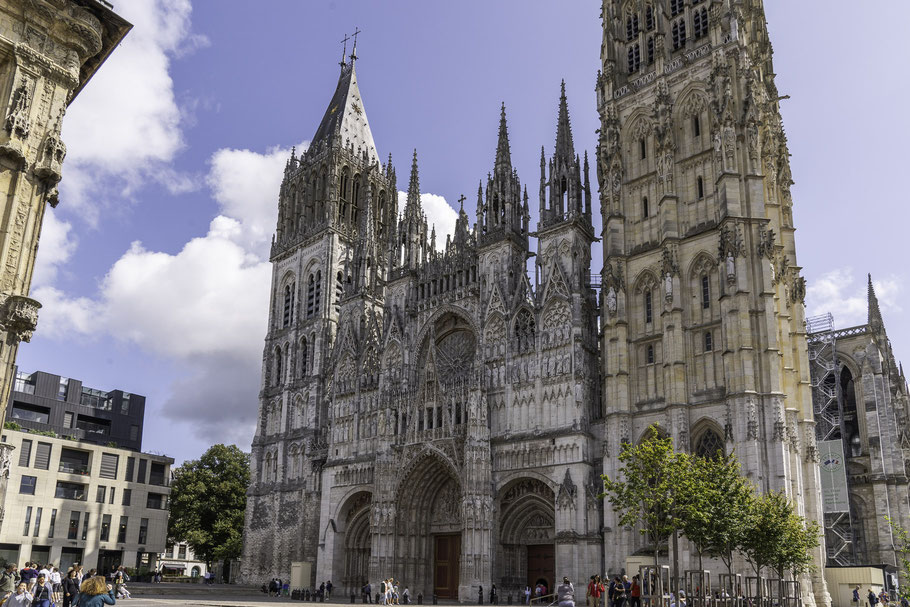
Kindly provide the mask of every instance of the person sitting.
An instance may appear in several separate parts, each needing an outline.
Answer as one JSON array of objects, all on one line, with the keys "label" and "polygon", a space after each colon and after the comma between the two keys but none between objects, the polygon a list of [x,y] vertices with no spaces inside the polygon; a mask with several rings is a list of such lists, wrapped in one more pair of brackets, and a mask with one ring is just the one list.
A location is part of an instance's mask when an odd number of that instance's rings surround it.
[{"label": "person sitting", "polygon": [[574,588],[568,577],[563,577],[563,583],[557,587],[557,599],[559,607],[575,607],[574,592]]}]

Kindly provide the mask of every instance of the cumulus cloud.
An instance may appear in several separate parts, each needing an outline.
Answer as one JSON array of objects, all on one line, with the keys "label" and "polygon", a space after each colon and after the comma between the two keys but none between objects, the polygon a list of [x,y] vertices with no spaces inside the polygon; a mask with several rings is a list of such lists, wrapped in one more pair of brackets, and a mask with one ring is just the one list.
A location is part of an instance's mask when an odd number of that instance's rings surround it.
[{"label": "cumulus cloud", "polygon": [[[807,316],[813,316],[832,312],[837,327],[849,327],[867,323],[867,281],[865,276],[856,276],[850,267],[832,270],[809,282],[806,296]],[[899,280],[893,276],[881,279],[873,277],[873,284],[882,313],[891,312],[900,312],[899,296],[901,289]]]},{"label": "cumulus cloud", "polygon": [[135,188],[149,179],[154,179],[179,192],[193,187],[193,179],[180,176],[166,166],[183,146],[180,109],[176,101],[169,69],[171,58],[182,55],[208,43],[204,37],[192,33],[190,23],[192,7],[189,0],[132,0],[118,4],[118,13],[134,24],[133,28],[69,108],[63,128],[64,139],[70,143],[61,186],[62,199],[90,222],[95,222],[106,198],[112,195],[128,197]]},{"label": "cumulus cloud", "polygon": [[[435,226],[437,238],[437,250],[443,250],[446,242],[446,235],[453,235],[458,214],[448,203],[444,196],[428,193],[421,193],[421,202],[423,209],[427,216],[427,222],[430,227]],[[407,192],[398,191],[398,208],[403,211],[407,201]]]}]

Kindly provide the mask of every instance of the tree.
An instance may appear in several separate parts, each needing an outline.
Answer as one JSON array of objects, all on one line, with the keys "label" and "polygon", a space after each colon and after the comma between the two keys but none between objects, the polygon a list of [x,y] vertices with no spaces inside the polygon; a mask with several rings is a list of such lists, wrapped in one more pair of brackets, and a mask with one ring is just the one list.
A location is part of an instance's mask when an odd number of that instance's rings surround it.
[{"label": "tree", "polygon": [[613,509],[619,517],[618,524],[625,526],[640,526],[640,532],[647,537],[653,548],[655,566],[658,566],[659,546],[682,526],[682,497],[694,491],[688,454],[674,452],[672,438],[660,438],[658,426],[652,425],[649,429],[649,436],[637,446],[625,444],[619,457],[622,465],[616,480],[603,475],[604,491],[600,497],[607,497]]},{"label": "tree", "polygon": [[739,463],[733,454],[727,456],[719,452],[715,458],[691,457],[693,481],[691,485],[694,491],[686,498],[681,531],[692,543],[699,556],[699,568],[703,569],[702,559],[705,553],[720,558],[732,574],[733,556],[742,542],[750,501],[753,497],[753,488],[747,479],[741,476]]},{"label": "tree", "polygon": [[174,470],[171,494],[168,536],[172,541],[186,541],[197,556],[209,564],[216,561],[238,558],[241,554],[247,489],[249,482],[249,456],[234,445],[216,444],[207,450],[200,459],[187,461]]},{"label": "tree", "polygon": [[[884,517],[892,528],[895,541],[895,550],[900,556],[900,565],[901,569],[900,576],[903,579],[910,579],[910,558],[907,557],[910,552],[910,535],[907,530],[889,517]],[[910,589],[908,589],[906,584],[902,584],[898,590],[900,598],[906,599],[910,600]]]}]

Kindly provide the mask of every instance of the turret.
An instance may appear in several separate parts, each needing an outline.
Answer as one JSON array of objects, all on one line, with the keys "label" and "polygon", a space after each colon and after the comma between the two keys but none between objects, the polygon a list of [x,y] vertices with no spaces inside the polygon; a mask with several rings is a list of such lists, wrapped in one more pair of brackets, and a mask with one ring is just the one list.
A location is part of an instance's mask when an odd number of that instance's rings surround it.
[{"label": "turret", "polygon": [[480,188],[478,203],[478,222],[482,242],[486,244],[509,238],[515,239],[527,248],[527,230],[523,228],[523,212],[521,186],[516,172],[512,167],[505,107],[504,102],[501,109],[497,148],[493,171],[488,175],[486,193]]}]

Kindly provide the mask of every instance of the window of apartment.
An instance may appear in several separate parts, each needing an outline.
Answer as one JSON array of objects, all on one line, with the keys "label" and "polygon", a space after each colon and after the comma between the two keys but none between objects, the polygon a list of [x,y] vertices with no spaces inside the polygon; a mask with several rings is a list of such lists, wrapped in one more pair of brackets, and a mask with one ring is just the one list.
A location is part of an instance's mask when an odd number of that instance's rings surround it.
[{"label": "window of apartment", "polygon": [[148,525],[149,519],[143,517],[140,521],[140,525],[138,539],[138,543],[141,545],[145,544],[147,540]]},{"label": "window of apartment", "polygon": [[133,479],[135,460],[133,457],[128,457],[127,460],[125,480],[133,483]]},{"label": "window of apartment", "polygon": [[90,513],[86,512],[83,518],[83,522],[81,538],[82,540],[86,540],[89,523],[89,514]]},{"label": "window of apartment", "polygon": [[51,455],[52,445],[49,443],[39,442],[37,445],[34,466],[36,469],[47,470],[49,469],[49,464]]},{"label": "window of apartment", "polygon": [[109,541],[110,534],[111,520],[111,514],[103,514],[102,517],[100,535],[100,541]]},{"label": "window of apartment", "polygon": [[130,432],[129,436],[131,441],[138,441],[139,439],[139,426],[137,425],[131,425],[130,428]]},{"label": "window of apartment", "polygon": [[28,476],[22,475],[20,483],[20,489],[19,493],[25,495],[35,495],[36,483],[37,478],[34,476]]},{"label": "window of apartment", "polygon": [[67,539],[73,540],[77,539],[79,527],[81,513],[77,511],[72,511],[70,520],[68,528]]},{"label": "window of apartment", "polygon": [[98,485],[96,495],[96,502],[101,504],[105,503],[106,493],[106,487]]},{"label": "window of apartment", "polygon": [[61,377],[59,381],[58,390],[57,397],[56,395],[57,400],[65,401],[67,393],[69,382],[69,378],[65,378]]},{"label": "window of apartment", "polygon": [[86,501],[86,485],[82,484],[58,481],[56,486],[55,497],[61,499],[68,499],[82,501]]},{"label": "window of apartment", "polygon": [[117,543],[125,543],[128,526],[128,516],[121,516],[120,518],[118,530]]},{"label": "window of apartment", "polygon": [[115,503],[115,499],[116,487],[110,487],[110,491],[109,504],[113,505]]},{"label": "window of apartment", "polygon": [[104,391],[83,387],[80,401],[82,405],[107,411],[112,410],[112,404],[110,394]]},{"label": "window of apartment", "polygon": [[110,434],[111,424],[111,420],[86,415],[78,414],[76,421],[76,428],[80,429],[91,435],[97,435],[106,436]]},{"label": "window of apartment", "polygon": [[28,439],[23,439],[21,445],[19,460],[19,467],[29,467],[31,455],[32,445],[32,441]]},{"label": "window of apartment", "polygon": [[146,483],[147,478],[146,473],[148,461],[144,459],[140,459],[138,469],[138,476],[135,482],[142,483]]},{"label": "window of apartment", "polygon": [[131,394],[124,392],[122,395],[120,406],[120,414],[128,415],[130,411],[130,406]]},{"label": "window of apartment", "polygon": [[48,538],[54,538],[55,526],[57,513],[57,509],[52,509],[52,512],[49,524]]},{"label": "window of apartment", "polygon": [[60,457],[59,472],[74,474],[89,475],[89,463],[90,453],[86,451],[82,451],[68,448],[62,448]]},{"label": "window of apartment", "polygon": [[178,558],[181,559],[185,560],[187,557],[187,545],[185,544],[181,544],[180,543],[179,548]]},{"label": "window of apartment", "polygon": [[162,494],[154,493],[150,492],[147,497],[147,503],[146,507],[150,509],[166,509],[166,496]]},{"label": "window of apartment", "polygon": [[45,424],[49,422],[50,409],[46,407],[14,401],[10,416],[12,419]]},{"label": "window of apartment", "polygon": [[158,486],[162,486],[166,485],[166,468],[165,464],[157,462],[152,462],[150,466],[149,479],[149,484]]},{"label": "window of apartment", "polygon": [[32,506],[28,506],[26,509],[26,513],[24,523],[23,536],[28,536],[30,527],[32,511]]},{"label": "window of apartment", "polygon": [[126,506],[130,506],[131,504],[131,489],[123,489],[122,505]]},{"label": "window of apartment", "polygon": [[101,458],[100,471],[99,475],[101,478],[116,479],[119,462],[119,455],[107,453],[102,453]]},{"label": "window of apartment", "polygon": [[13,391],[29,394],[34,394],[36,382],[34,374],[28,374],[17,372],[15,378]]},{"label": "window of apartment", "polygon": [[42,515],[42,508],[38,506],[36,513],[33,533],[33,537],[38,537],[40,532],[40,527]]},{"label": "window of apartment", "polygon": [[74,413],[68,411],[64,413],[64,419],[63,424],[65,428],[73,428],[74,420]]}]

